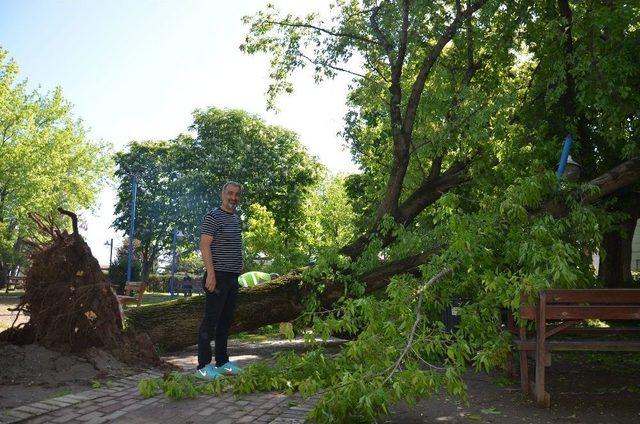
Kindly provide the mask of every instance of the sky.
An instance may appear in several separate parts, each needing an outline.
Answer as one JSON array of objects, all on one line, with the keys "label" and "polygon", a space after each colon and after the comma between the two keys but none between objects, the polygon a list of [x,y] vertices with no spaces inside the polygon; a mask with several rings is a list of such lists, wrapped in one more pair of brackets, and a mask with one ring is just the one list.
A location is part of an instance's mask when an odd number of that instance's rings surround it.
[{"label": "sky", "polygon": [[[333,172],[354,172],[356,168],[337,133],[342,129],[346,94],[351,78],[345,75],[319,85],[314,84],[312,76],[307,71],[294,75],[295,93],[278,100],[279,113],[267,112],[265,94],[268,84],[269,60],[267,56],[247,56],[238,48],[248,31],[241,18],[261,10],[270,1],[285,11],[300,14],[324,7],[323,2],[310,0],[237,0],[233,1],[197,0],[140,0],[132,1],[110,0],[58,0],[38,1],[0,0],[0,44],[19,65],[21,78],[27,78],[30,88],[48,91],[61,86],[65,97],[74,105],[73,115],[82,120],[91,140],[109,142],[115,150],[123,150],[131,140],[170,139],[188,130],[193,110],[210,106],[242,109],[258,115],[271,124],[283,126],[297,132],[303,145]],[[109,228],[113,218],[115,191],[108,185],[104,185],[94,210],[81,213],[87,228],[83,234],[100,264],[109,264],[109,239],[118,247],[124,234]]]}]

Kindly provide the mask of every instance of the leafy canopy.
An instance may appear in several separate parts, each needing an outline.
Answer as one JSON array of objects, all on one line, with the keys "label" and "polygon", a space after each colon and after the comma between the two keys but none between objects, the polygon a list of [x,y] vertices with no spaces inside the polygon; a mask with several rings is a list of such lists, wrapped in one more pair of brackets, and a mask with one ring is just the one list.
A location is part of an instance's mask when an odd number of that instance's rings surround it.
[{"label": "leafy canopy", "polygon": [[59,219],[58,207],[73,210],[90,207],[94,202],[99,185],[111,165],[107,155],[107,146],[94,143],[88,140],[81,122],[73,118],[70,104],[64,99],[60,87],[51,93],[27,92],[27,82],[18,80],[19,67],[9,57],[9,53],[0,47],[0,268],[6,270],[24,261],[20,248],[21,241],[27,238],[35,238],[37,233],[27,214],[35,212],[56,223]]}]

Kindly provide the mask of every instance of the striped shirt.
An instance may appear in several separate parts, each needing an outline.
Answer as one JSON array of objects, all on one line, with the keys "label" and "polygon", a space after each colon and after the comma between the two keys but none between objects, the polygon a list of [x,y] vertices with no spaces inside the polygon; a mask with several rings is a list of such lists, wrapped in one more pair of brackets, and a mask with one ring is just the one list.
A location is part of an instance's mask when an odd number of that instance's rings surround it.
[{"label": "striped shirt", "polygon": [[210,247],[215,271],[222,271],[240,274],[243,268],[241,225],[240,220],[236,214],[227,212],[219,208],[215,208],[205,215],[201,229],[201,234],[213,236],[213,240]]}]

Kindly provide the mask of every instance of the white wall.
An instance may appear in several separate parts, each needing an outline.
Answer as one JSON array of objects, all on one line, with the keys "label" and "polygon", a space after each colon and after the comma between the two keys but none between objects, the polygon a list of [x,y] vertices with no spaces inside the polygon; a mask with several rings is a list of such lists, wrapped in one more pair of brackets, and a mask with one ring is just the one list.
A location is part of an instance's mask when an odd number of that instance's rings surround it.
[{"label": "white wall", "polygon": [[636,271],[640,271],[640,220],[637,221],[635,232],[632,243],[632,257],[631,270]]}]

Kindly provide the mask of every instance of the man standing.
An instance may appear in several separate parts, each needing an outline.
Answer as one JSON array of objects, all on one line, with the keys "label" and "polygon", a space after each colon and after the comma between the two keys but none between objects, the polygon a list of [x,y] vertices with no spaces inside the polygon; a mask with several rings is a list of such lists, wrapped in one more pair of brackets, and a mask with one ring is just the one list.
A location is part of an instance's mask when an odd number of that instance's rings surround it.
[{"label": "man standing", "polygon": [[[242,188],[240,184],[235,182],[228,182],[222,187],[221,206],[212,210],[204,217],[201,233],[200,248],[206,271],[203,281],[206,298],[205,313],[199,330],[198,343],[198,366],[195,377],[206,379],[218,379],[224,374],[238,374],[242,369],[228,359],[227,344],[230,326],[232,322],[238,288],[238,278],[243,269],[240,220],[235,212],[241,197]],[[211,364],[212,356],[211,342],[215,337],[215,366]]]}]

